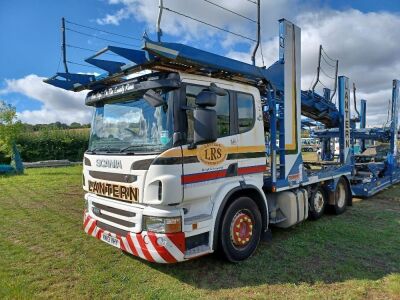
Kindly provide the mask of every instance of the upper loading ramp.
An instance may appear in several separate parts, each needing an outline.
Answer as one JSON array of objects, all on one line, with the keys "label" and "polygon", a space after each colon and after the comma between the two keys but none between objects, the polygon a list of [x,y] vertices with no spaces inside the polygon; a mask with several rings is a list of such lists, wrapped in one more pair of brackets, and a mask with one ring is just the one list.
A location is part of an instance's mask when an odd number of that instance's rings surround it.
[{"label": "upper loading ramp", "polygon": [[[178,71],[245,83],[259,87],[262,96],[265,96],[267,87],[278,91],[277,95],[282,94],[284,89],[284,60],[279,60],[266,69],[253,65],[178,43],[155,42],[145,37],[144,41],[143,50],[137,50],[113,46],[109,46],[101,50],[84,61],[108,72],[99,76],[69,73],[58,73],[44,82],[68,90],[76,91],[101,89],[127,80],[128,75],[145,70],[172,71]],[[303,114],[330,127],[335,127],[339,122],[338,110],[332,102],[312,91],[302,91],[301,97]],[[100,59],[97,57],[109,51],[113,53],[130,62],[130,63]]]},{"label": "upper loading ramp", "polygon": [[310,90],[311,91],[302,91],[301,95],[301,99],[302,115],[319,122],[325,125],[329,128],[337,127],[339,123],[339,113],[336,105],[329,100]]},{"label": "upper loading ramp", "polygon": [[[95,77],[91,75],[79,76],[74,76],[82,74],[61,73],[57,73],[56,76],[46,80],[47,83],[69,90],[79,91],[87,89],[92,90],[118,83],[126,80],[126,76],[147,69],[163,71],[179,71],[248,83],[257,86],[259,82],[266,81],[271,82],[277,90],[282,90],[283,86],[283,69],[281,65],[277,63],[272,66],[267,70],[259,67],[222,56],[184,45],[176,43],[154,42],[147,38],[144,38],[144,43],[143,50],[136,50],[118,47],[109,46],[85,60],[88,63],[107,71],[108,73]],[[117,61],[98,59],[97,57],[107,52],[110,51],[132,62],[124,65]],[[65,79],[60,80],[60,77]]]}]

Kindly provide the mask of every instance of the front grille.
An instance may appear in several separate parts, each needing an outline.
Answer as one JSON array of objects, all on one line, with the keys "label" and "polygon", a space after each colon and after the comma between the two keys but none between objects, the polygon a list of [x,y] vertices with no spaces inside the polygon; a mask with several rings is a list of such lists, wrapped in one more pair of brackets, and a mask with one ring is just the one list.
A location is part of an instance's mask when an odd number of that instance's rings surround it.
[{"label": "front grille", "polygon": [[135,225],[135,223],[124,220],[110,216],[104,213],[106,211],[104,210],[99,209],[95,206],[93,206],[92,210],[94,215],[105,220],[115,223],[119,224],[125,227],[134,227]]},{"label": "front grille", "polygon": [[97,226],[102,229],[109,232],[122,236],[126,236],[128,233],[128,231],[122,230],[113,226],[107,224],[99,221],[98,223],[97,221]]},{"label": "front grille", "polygon": [[128,211],[115,208],[109,206],[103,205],[99,203],[93,202],[93,206],[101,210],[107,211],[112,213],[127,217],[135,217],[136,215],[136,213]]},{"label": "front grille", "polygon": [[106,225],[117,228],[124,231],[129,232],[134,232],[136,233],[141,232],[142,209],[141,208],[125,205],[118,204],[111,200],[107,200],[96,196],[96,198],[92,196],[91,198],[89,209],[91,215],[99,222]]},{"label": "front grille", "polygon": [[92,178],[104,180],[117,182],[128,183],[132,183],[138,180],[136,175],[126,174],[114,173],[95,171],[89,171],[89,174]]}]

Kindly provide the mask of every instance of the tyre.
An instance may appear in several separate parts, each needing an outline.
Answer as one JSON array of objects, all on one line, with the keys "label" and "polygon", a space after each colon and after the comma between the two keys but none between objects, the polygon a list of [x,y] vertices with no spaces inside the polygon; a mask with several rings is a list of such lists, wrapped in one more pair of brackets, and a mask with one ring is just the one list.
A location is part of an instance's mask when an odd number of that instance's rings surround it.
[{"label": "tyre", "polygon": [[348,187],[347,182],[343,177],[341,177],[338,182],[334,193],[335,201],[335,203],[333,209],[335,214],[338,215],[343,213],[346,209],[346,207],[349,202],[349,197],[352,197],[350,196]]},{"label": "tyre", "polygon": [[261,214],[256,203],[250,197],[239,197],[230,204],[223,217],[220,226],[220,233],[219,237],[220,245],[220,249],[227,260],[231,262],[238,262],[246,259],[252,255],[256,249],[260,240],[262,229],[262,221]]},{"label": "tyre", "polygon": [[311,196],[309,202],[309,218],[312,220],[316,220],[322,217],[323,213],[324,215],[325,208],[327,204],[327,198],[325,190],[320,186],[311,194]]}]

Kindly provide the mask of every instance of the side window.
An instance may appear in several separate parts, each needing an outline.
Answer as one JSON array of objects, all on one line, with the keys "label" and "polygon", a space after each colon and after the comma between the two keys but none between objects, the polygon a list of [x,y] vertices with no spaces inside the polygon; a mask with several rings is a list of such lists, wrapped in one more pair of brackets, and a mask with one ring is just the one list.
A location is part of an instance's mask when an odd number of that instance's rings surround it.
[{"label": "side window", "polygon": [[254,100],[252,95],[248,94],[241,93],[237,93],[237,97],[238,117],[238,121],[239,133],[242,133],[248,131],[253,127],[254,121]]},{"label": "side window", "polygon": [[[217,129],[218,137],[222,137],[230,135],[230,98],[228,94],[224,96],[217,96],[216,106],[212,109],[215,109],[217,114]],[[205,86],[189,85],[189,83],[186,87],[186,94],[187,106],[191,107],[195,107],[195,100],[197,95],[207,87],[203,87]],[[188,131],[187,140],[188,144],[193,141],[194,129],[194,125],[193,110],[187,110]]]}]

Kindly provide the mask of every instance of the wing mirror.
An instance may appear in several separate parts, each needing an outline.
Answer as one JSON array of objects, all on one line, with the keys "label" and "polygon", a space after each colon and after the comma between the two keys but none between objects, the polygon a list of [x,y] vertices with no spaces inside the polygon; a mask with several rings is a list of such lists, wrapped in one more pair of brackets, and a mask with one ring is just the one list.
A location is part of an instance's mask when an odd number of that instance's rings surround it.
[{"label": "wing mirror", "polygon": [[203,108],[208,106],[210,107],[214,107],[216,104],[216,100],[217,96],[216,93],[209,90],[202,90],[197,96],[195,100],[195,104],[199,107],[203,107]]},{"label": "wing mirror", "polygon": [[216,111],[206,107],[215,107],[216,103],[217,94],[210,90],[205,90],[200,92],[196,98],[194,103],[198,106],[194,110],[194,145],[204,144],[214,142],[217,140],[217,120]]}]

